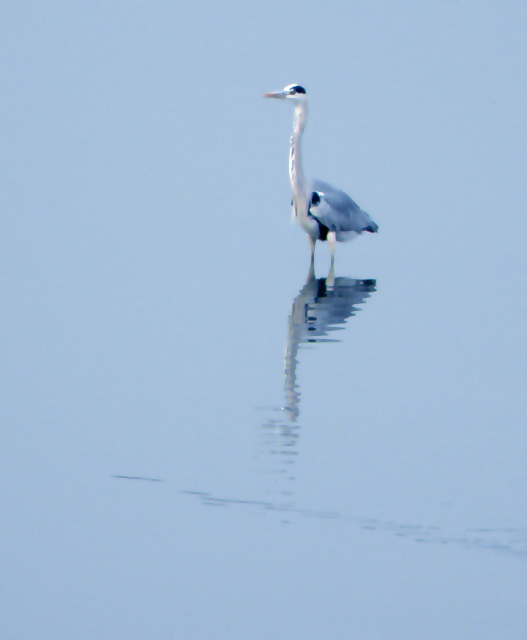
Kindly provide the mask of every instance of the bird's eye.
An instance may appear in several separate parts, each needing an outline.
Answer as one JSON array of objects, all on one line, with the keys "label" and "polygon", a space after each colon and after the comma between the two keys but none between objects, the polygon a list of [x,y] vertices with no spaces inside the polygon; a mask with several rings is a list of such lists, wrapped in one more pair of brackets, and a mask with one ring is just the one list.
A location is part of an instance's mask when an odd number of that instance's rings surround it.
[{"label": "bird's eye", "polygon": [[286,88],[287,93],[292,96],[298,94],[305,94],[306,92],[304,88],[299,85],[291,85],[287,87]]}]

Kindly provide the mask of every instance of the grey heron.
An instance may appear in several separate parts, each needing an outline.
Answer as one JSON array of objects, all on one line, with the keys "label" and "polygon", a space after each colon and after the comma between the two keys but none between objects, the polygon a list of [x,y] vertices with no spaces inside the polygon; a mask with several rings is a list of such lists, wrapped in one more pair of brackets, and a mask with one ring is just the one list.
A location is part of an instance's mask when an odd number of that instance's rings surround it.
[{"label": "grey heron", "polygon": [[289,173],[293,196],[293,215],[308,234],[311,251],[311,259],[313,263],[316,240],[327,241],[330,248],[332,265],[333,264],[335,243],[347,241],[364,232],[377,233],[378,225],[346,193],[320,180],[307,180],[303,171],[301,149],[301,141],[307,118],[307,100],[305,88],[296,84],[292,84],[285,87],[282,91],[265,93],[264,97],[291,101],[294,106],[294,128],[290,143],[289,166]]}]

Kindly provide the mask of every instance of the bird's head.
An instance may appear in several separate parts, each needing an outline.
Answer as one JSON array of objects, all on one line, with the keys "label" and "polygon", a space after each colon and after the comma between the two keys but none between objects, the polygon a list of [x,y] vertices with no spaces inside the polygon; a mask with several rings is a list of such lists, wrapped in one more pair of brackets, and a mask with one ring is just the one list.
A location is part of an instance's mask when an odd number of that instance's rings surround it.
[{"label": "bird's head", "polygon": [[266,93],[265,92],[264,97],[292,101],[295,105],[306,101],[306,90],[301,86],[297,84],[292,84],[285,87],[282,91]]}]

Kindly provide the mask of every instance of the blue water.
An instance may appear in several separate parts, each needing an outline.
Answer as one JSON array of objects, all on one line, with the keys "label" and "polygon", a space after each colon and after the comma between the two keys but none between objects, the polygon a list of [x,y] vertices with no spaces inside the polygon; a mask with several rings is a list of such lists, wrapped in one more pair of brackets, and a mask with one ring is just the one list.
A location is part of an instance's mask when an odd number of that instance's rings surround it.
[{"label": "blue water", "polygon": [[[65,7],[17,3],[3,8],[0,29],[4,45],[1,268],[2,426],[1,431],[0,627],[2,640],[227,638],[524,639],[526,623],[527,498],[525,368],[525,99],[522,83],[526,11],[520,7],[396,3],[224,5],[72,3]],[[334,273],[326,246],[318,246],[314,273],[309,272],[309,247],[303,231],[290,223],[287,151],[293,115],[286,105],[260,97],[291,82],[307,87],[310,108],[305,140],[306,171],[346,190],[378,223],[381,231],[337,248]]]}]

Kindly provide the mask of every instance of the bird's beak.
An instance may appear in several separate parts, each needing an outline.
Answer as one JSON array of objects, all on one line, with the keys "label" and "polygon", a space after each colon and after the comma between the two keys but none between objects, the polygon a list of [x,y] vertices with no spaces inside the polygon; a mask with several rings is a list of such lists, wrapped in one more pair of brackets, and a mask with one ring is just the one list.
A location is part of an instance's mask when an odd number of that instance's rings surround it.
[{"label": "bird's beak", "polygon": [[288,94],[284,91],[281,91],[277,92],[272,92],[263,94],[263,97],[270,98],[281,99],[285,99],[286,95]]}]

